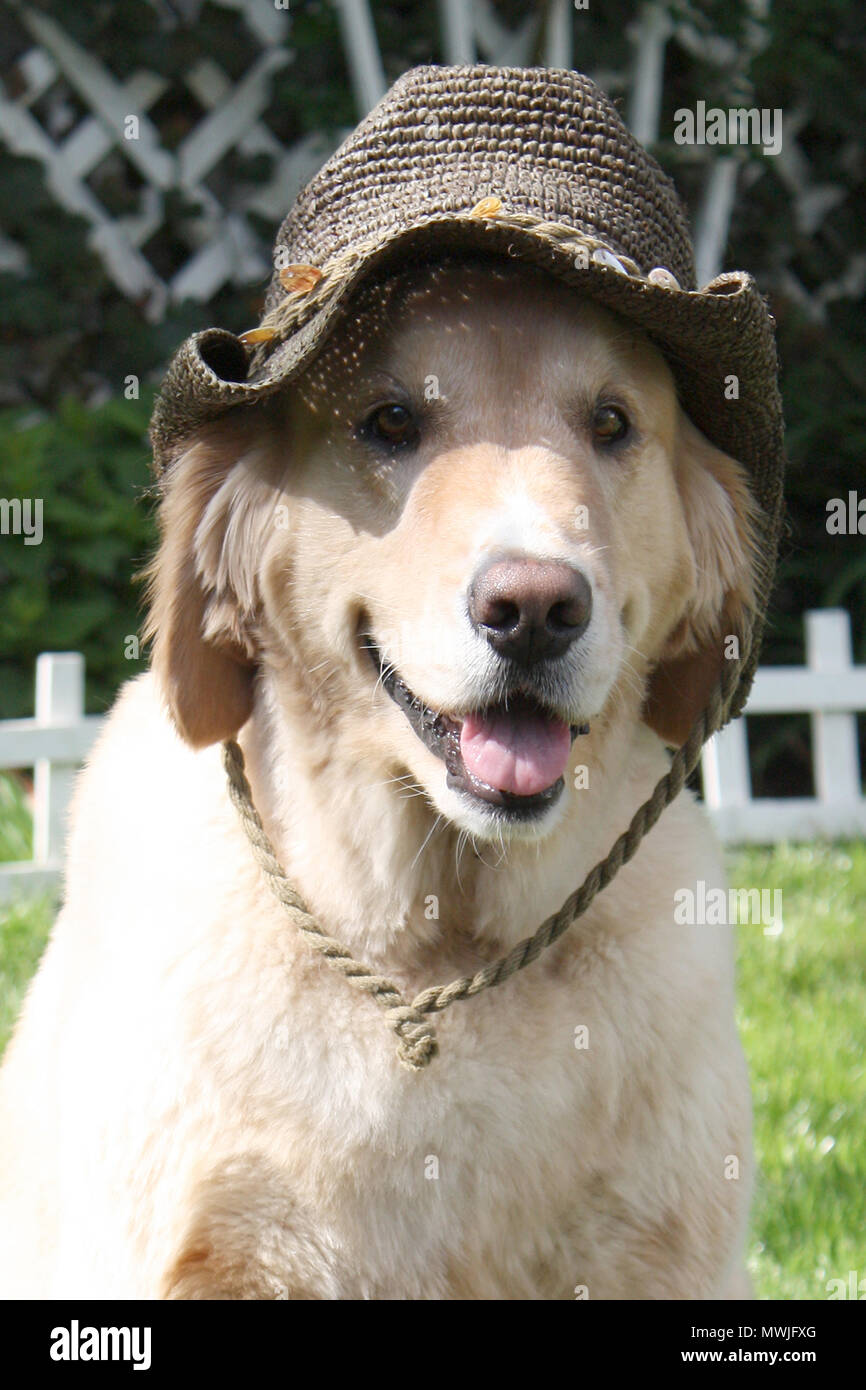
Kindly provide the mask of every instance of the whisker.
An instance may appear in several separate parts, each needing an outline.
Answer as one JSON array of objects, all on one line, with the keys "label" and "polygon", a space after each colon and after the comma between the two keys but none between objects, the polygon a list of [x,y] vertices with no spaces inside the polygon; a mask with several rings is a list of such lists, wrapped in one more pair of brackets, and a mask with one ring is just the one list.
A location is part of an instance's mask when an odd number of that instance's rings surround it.
[{"label": "whisker", "polygon": [[444,818],[440,812],[435,820],[410,866],[409,872],[411,873],[433,834],[436,830]]},{"label": "whisker", "polygon": [[624,643],[624,649],[635,653],[643,660],[649,661],[649,656],[633,645],[628,643]]},{"label": "whisker", "polygon": [[397,783],[410,783],[414,782],[413,775],[409,772],[397,775],[376,783],[368,784],[368,789],[371,790]]},{"label": "whisker", "polygon": [[460,875],[460,861],[461,857],[469,838],[469,832],[464,829],[459,832],[457,843],[455,850],[455,869],[458,887],[461,893],[464,891],[462,881]]}]

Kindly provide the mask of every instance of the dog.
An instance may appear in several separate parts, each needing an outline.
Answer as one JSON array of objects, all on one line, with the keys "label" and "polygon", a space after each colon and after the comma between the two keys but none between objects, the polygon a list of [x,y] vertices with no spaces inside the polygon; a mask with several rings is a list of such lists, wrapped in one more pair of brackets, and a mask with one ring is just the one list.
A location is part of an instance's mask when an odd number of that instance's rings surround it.
[{"label": "dog", "polygon": [[692,883],[723,884],[720,849],[694,794],[684,790],[573,927],[525,971],[438,1018],[441,1055],[418,1074],[399,1066],[379,1012],[315,955],[268,890],[227,792],[219,742],[238,738],[258,810],[286,874],[324,930],[412,995],[486,966],[532,932],[604,855],[663,773],[716,675],[718,641],[754,603],[754,504],[746,471],[692,424],[664,357],[640,329],[536,269],[480,255],[446,255],[367,284],[313,363],[280,392],[207,422],[173,465],[161,491],[161,544],[148,572],[152,669],[124,687],[76,789],[63,906],[0,1075],[0,1274],[8,1297],[220,1299],[693,1299],[749,1297],[743,1253],[752,1178],[750,1086],[734,1022],[733,944],[728,929],[675,925],[674,893]]}]

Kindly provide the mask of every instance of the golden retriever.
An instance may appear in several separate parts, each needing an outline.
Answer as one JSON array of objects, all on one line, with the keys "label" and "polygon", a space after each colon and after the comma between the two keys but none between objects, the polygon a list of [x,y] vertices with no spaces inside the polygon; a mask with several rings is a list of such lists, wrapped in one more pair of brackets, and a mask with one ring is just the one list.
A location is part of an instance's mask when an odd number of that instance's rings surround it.
[{"label": "golden retriever", "polygon": [[531,933],[601,859],[665,770],[717,671],[720,640],[752,599],[752,503],[745,470],[710,444],[683,413],[664,357],[639,331],[534,268],[453,255],[365,287],[314,363],[285,390],[209,424],[170,469],[161,500],[162,544],[149,572],[153,670],[125,687],[76,790],[63,908],[5,1062],[0,1083],[0,1277],[9,1296],[296,1299],[694,1299],[748,1295],[742,1255],[751,1186],[750,1094],[733,1015],[733,947],[729,928],[676,926],[673,894],[694,883],[723,884],[720,852],[701,808],[683,792],[609,886],[558,943],[517,977],[437,1017],[441,1055],[420,1073],[401,1067],[379,1010],[314,956],[268,890],[228,795],[219,741],[238,735],[258,808],[285,870],[324,929],[411,996],[478,969]]}]

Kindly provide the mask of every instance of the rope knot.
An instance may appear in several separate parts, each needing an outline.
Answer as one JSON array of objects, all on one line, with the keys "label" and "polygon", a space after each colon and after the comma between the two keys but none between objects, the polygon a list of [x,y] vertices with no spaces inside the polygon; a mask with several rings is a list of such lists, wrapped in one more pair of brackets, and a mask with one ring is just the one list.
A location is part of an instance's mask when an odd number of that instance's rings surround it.
[{"label": "rope knot", "polygon": [[411,1070],[423,1070],[438,1054],[439,1048],[434,1028],[422,1013],[412,1006],[402,1005],[389,1009],[386,1013],[386,1018],[399,1040],[397,1051],[398,1058],[402,1064]]}]

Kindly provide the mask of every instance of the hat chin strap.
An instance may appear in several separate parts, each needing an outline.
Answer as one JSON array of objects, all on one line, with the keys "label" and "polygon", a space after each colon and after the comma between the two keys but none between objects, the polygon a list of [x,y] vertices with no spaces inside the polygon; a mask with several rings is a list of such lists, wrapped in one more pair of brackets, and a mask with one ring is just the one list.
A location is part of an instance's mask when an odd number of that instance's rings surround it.
[{"label": "hat chin strap", "polygon": [[353,958],[343,944],[326,935],[287,879],[254,804],[241,749],[234,739],[222,744],[229,791],[255,855],[272,890],[310,946],[357,989],[373,997],[384,1011],[386,1023],[398,1037],[397,1057],[409,1070],[422,1071],[439,1053],[439,1043],[428,1016],[500,984],[523,969],[563,935],[636,852],[642,840],[658,820],[665,808],[677,797],[698,764],[705,741],[725,723],[751,648],[751,626],[743,633],[742,654],[737,660],[726,661],[720,678],[682,746],[674,754],[670,769],[657,783],[650,797],[638,808],[626,830],[617,838],[607,856],[596,864],[558,910],[502,958],[471,976],[426,989],[408,1003],[394,983]]}]

